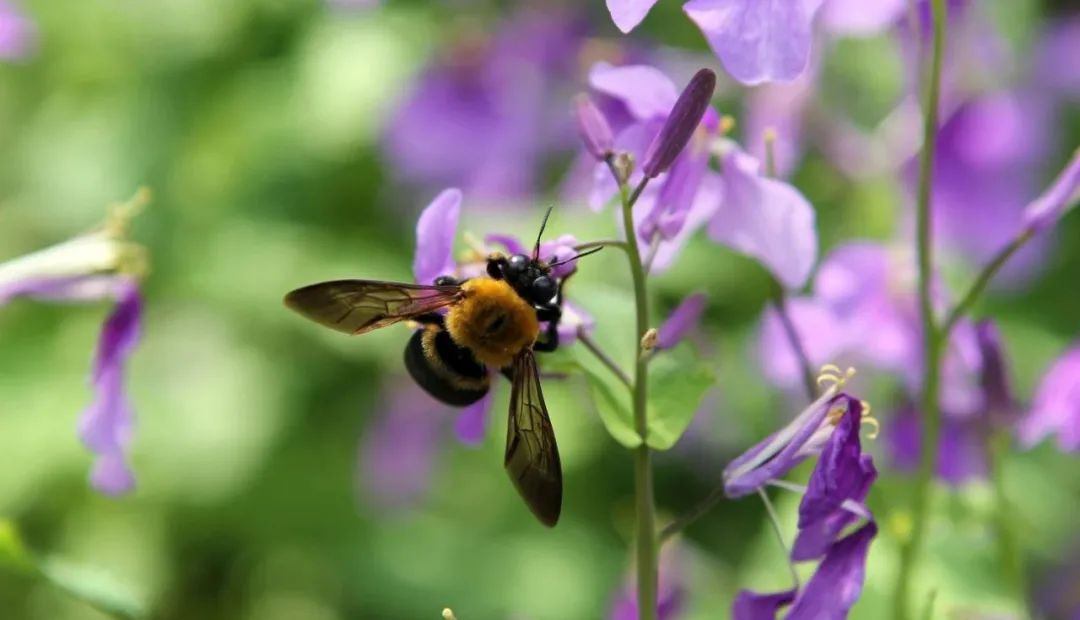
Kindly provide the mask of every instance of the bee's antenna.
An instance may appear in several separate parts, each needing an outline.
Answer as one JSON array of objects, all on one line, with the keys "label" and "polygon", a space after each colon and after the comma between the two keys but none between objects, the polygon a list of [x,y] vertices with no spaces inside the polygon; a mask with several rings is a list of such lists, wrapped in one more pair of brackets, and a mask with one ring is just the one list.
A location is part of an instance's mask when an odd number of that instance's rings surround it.
[{"label": "bee's antenna", "polygon": [[533,259],[536,260],[539,258],[539,249],[542,237],[547,223],[553,208],[554,207],[549,207],[544,216],[534,247]]},{"label": "bee's antenna", "polygon": [[593,249],[588,250],[566,259],[553,263],[549,264],[548,267],[553,267],[564,264],[569,262],[580,258],[586,256],[593,254],[602,250],[604,246],[600,246]]}]

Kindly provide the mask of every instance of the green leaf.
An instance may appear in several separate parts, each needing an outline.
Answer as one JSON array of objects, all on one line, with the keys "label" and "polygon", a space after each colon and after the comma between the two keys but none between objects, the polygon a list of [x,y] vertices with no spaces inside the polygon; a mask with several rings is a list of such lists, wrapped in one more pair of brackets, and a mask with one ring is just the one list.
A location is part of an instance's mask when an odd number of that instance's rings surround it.
[{"label": "green leaf", "polygon": [[715,374],[710,367],[695,356],[689,345],[685,343],[671,350],[659,352],[650,364],[648,403],[648,430],[646,441],[651,448],[658,450],[668,450],[675,444],[688,427],[707,392],[715,384]]},{"label": "green leaf", "polygon": [[3,519],[0,523],[0,565],[10,566],[22,570],[34,570],[33,560],[26,548],[18,531],[13,522]]},{"label": "green leaf", "polygon": [[100,569],[73,564],[63,560],[52,558],[45,558],[37,562],[38,570],[42,577],[64,592],[98,610],[116,618],[124,620],[135,620],[145,617],[145,609],[131,590]]},{"label": "green leaf", "polygon": [[616,441],[628,448],[635,448],[641,445],[642,439],[635,430],[629,389],[601,362],[584,346],[576,345],[571,348],[578,367],[583,371],[602,422],[609,433]]}]

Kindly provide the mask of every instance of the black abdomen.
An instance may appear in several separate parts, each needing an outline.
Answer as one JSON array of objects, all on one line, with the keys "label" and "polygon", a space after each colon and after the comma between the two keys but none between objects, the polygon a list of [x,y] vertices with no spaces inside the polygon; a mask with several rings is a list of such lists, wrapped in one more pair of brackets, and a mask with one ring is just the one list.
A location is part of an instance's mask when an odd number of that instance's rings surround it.
[{"label": "black abdomen", "polygon": [[490,379],[486,368],[476,361],[469,349],[458,346],[444,330],[429,327],[415,332],[406,346],[404,357],[406,367],[415,381],[435,399],[453,406],[466,406],[477,402],[488,392]]}]

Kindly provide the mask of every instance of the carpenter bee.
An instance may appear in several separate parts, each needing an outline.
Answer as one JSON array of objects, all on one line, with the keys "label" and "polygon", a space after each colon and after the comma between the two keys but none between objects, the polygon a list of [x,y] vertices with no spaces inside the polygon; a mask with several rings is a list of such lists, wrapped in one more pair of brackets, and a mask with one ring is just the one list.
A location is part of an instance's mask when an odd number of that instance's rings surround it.
[{"label": "carpenter bee", "polygon": [[[558,345],[557,325],[562,315],[562,288],[567,278],[555,279],[551,268],[596,251],[582,253],[563,261],[548,263],[539,259],[540,239],[547,221],[547,214],[531,256],[491,254],[486,260],[486,276],[459,280],[450,276],[441,276],[431,285],[365,280],[340,280],[313,284],[287,293],[285,305],[317,323],[346,334],[361,334],[405,320],[420,324],[405,348],[404,364],[415,381],[433,397],[453,406],[466,406],[480,400],[490,389],[489,368],[501,371],[512,383],[504,466],[527,506],[544,525],[555,526],[560,515],[562,500],[562,472],[557,445],[541,389],[534,351],[554,351]],[[540,322],[548,323],[542,335]]]}]

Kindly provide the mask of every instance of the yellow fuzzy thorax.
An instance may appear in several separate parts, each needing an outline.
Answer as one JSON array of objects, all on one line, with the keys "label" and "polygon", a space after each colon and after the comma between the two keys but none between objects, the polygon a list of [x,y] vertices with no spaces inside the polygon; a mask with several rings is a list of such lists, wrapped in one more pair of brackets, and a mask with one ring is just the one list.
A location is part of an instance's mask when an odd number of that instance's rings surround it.
[{"label": "yellow fuzzy thorax", "polygon": [[518,353],[533,344],[539,332],[539,323],[536,317],[536,311],[504,281],[483,277],[469,280],[462,285],[463,299],[452,307],[445,319],[446,329],[455,343],[472,351],[478,361],[493,368],[504,368],[510,366]]}]

